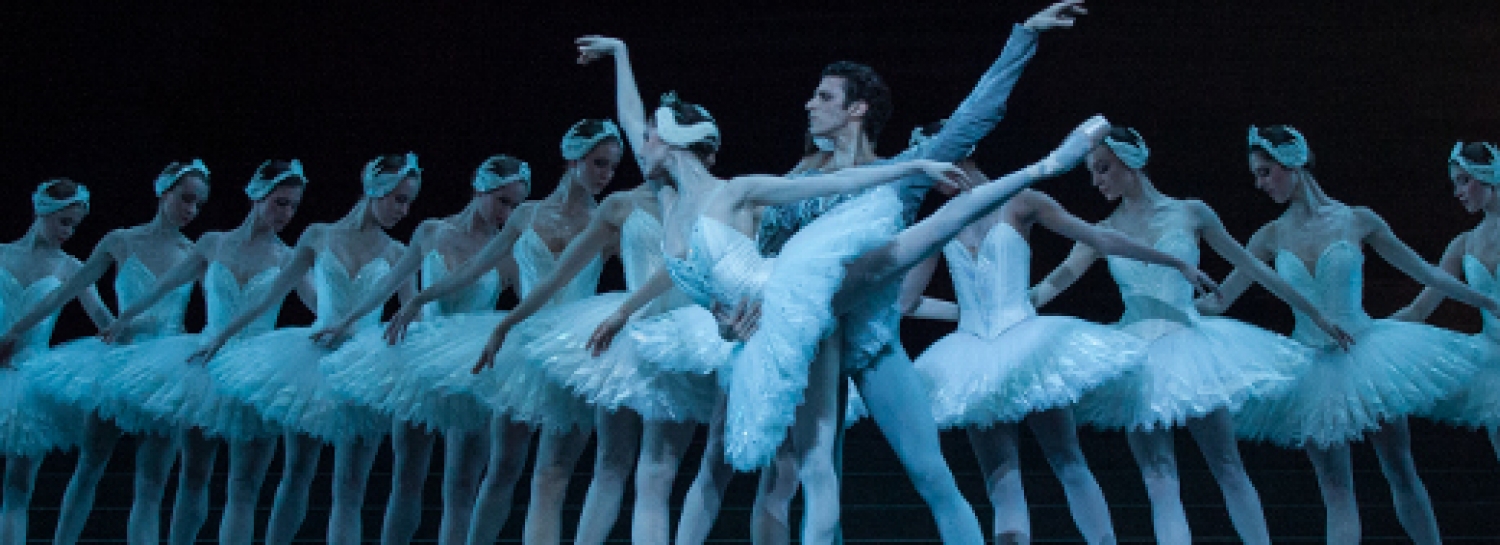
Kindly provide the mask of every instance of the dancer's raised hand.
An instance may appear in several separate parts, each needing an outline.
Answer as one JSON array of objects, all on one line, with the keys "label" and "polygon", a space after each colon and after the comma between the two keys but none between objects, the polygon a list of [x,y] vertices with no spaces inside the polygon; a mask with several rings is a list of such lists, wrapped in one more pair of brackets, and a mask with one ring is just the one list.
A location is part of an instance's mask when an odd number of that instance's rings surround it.
[{"label": "dancer's raised hand", "polygon": [[1051,5],[1029,18],[1023,25],[1027,28],[1038,31],[1044,31],[1059,28],[1071,28],[1074,24],[1077,16],[1087,14],[1087,9],[1083,7],[1084,0],[1066,0]]},{"label": "dancer's raised hand", "polygon": [[1109,133],[1111,126],[1107,119],[1100,115],[1095,115],[1077,127],[1065,138],[1063,142],[1046,157],[1027,168],[1036,178],[1048,178],[1057,176],[1074,168],[1085,160],[1089,151],[1098,145]]},{"label": "dancer's raised hand", "polygon": [[601,58],[613,55],[625,48],[624,42],[618,39],[595,35],[590,35],[578,38],[574,41],[579,51],[578,64],[588,64]]}]

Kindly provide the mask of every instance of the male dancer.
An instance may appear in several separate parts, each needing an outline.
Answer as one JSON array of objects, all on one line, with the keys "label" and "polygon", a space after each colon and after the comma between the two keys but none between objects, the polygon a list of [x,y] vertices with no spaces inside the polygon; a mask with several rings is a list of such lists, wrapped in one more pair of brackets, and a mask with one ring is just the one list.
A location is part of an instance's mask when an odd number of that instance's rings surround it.
[{"label": "male dancer", "polygon": [[[1081,0],[1064,0],[1045,9],[1014,28],[1002,54],[930,142],[887,160],[874,156],[874,143],[892,111],[889,89],[871,67],[851,62],[837,62],[826,67],[812,99],[808,100],[809,134],[826,149],[806,156],[793,173],[824,173],[848,167],[922,158],[943,161],[961,161],[1002,118],[1007,99],[1028,60],[1035,54],[1038,33],[1050,29],[1072,27],[1075,16],[1085,13]],[[839,362],[862,394],[871,416],[892,447],[934,515],[946,543],[984,543],[973,509],[959,492],[940,449],[937,430],[924,395],[914,390],[922,383],[899,339],[899,311],[895,303],[900,283],[894,281],[875,290],[858,290],[841,322],[843,340]],[[755,512],[757,537],[785,542],[791,536],[786,513],[796,486],[791,464],[782,459],[763,472]],[[853,195],[809,200],[764,210],[757,239],[764,254],[775,255],[794,232]],[[910,226],[932,180],[915,175],[895,182],[903,201],[903,223]],[[759,314],[752,305],[741,305],[737,312],[718,313],[725,330],[752,331],[755,325],[742,322]],[[843,422],[829,422],[834,434],[839,434]],[[780,523],[778,531],[767,532],[767,523]]]}]

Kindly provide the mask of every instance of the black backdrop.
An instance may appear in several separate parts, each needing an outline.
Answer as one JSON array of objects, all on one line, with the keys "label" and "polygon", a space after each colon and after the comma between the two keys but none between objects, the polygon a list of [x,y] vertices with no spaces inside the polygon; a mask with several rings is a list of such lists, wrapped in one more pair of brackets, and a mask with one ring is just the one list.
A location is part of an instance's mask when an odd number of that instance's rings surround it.
[{"label": "black backdrop", "polygon": [[[797,5],[751,2],[730,6],[681,2],[569,4],[553,7],[506,2],[373,5],[286,3],[160,5],[8,3],[0,51],[6,202],[0,232],[18,237],[28,222],[27,192],[46,176],[69,176],[92,187],[97,206],[67,249],[81,256],[107,230],[148,220],[154,210],[150,182],[166,161],[201,156],[215,172],[213,197],[189,234],[235,226],[248,207],[239,190],[256,164],[269,157],[300,157],[313,181],[288,240],[307,222],[336,219],[357,198],[357,170],[373,154],[415,150],[428,171],[412,216],[393,233],[403,237],[419,218],[450,213],[464,204],[471,169],[488,154],[506,152],[530,161],[537,175],[535,199],[548,192],[562,170],[556,141],[574,119],[613,114],[613,78],[608,65],[576,67],[572,38],[589,32],[621,36],[629,43],[647,100],[672,88],[712,108],[727,135],[719,173],[783,172],[797,160],[805,118],[801,109],[826,62],[850,58],[875,65],[895,90],[896,113],[878,148],[885,155],[899,150],[911,125],[946,116],[998,53],[1010,26],[1046,4],[1032,1]],[[1500,139],[1500,6],[1485,2],[1332,4],[1297,2],[1097,2],[1076,29],[1049,33],[1011,100],[1010,113],[976,155],[993,175],[1036,157],[1083,117],[1096,111],[1141,130],[1153,149],[1152,178],[1166,193],[1203,199],[1219,210],[1231,232],[1243,240],[1279,209],[1253,187],[1243,160],[1247,124],[1291,123],[1304,130],[1319,157],[1319,178],[1336,198],[1376,208],[1415,249],[1434,260],[1448,239],[1474,223],[1451,198],[1443,163],[1453,139]],[[1094,274],[1052,309],[1102,320],[1112,318],[1119,305],[1105,274]],[[1417,287],[1372,259],[1368,305],[1376,315],[1401,306]],[[1085,219],[1101,219],[1109,207],[1078,172],[1044,187]],[[1246,300],[1235,313],[1269,325],[1285,326],[1290,314],[1262,294]],[[1058,261],[1067,244],[1043,237],[1036,244],[1038,275]],[[638,183],[640,174],[626,162],[612,190]],[[1462,327],[1474,313],[1446,309],[1437,320]]]},{"label": "black backdrop", "polygon": [[[428,172],[412,216],[392,232],[404,239],[419,218],[452,213],[467,201],[469,173],[483,157],[504,151],[530,161],[537,177],[534,199],[546,195],[563,169],[557,139],[575,119],[613,115],[613,77],[608,65],[577,67],[571,39],[586,33],[611,34],[628,41],[647,101],[672,88],[713,110],[727,136],[718,168],[721,174],[786,171],[799,157],[805,118],[801,109],[827,62],[849,58],[874,65],[895,90],[896,113],[878,148],[885,155],[900,150],[910,126],[946,116],[1001,49],[1010,26],[1046,4],[1042,2],[826,3],[713,3],[664,1],[534,4],[514,2],[370,3],[8,3],[0,11],[0,157],[6,167],[0,238],[15,238],[27,228],[30,190],[43,178],[66,175],[90,186],[96,198],[92,214],[66,249],[82,257],[106,230],[148,220],[155,209],[149,184],[165,162],[201,156],[214,171],[214,195],[188,234],[235,226],[248,207],[239,189],[264,158],[301,157],[311,179],[303,209],[285,236],[290,242],[307,222],[335,220],[356,200],[360,165],[377,153],[417,151]],[[995,175],[1038,157],[1073,125],[1095,111],[1142,131],[1153,150],[1152,179],[1168,194],[1203,199],[1219,211],[1231,233],[1243,240],[1280,210],[1253,186],[1244,161],[1247,124],[1291,123],[1304,131],[1318,156],[1318,176],[1333,197],[1378,210],[1416,250],[1434,261],[1450,238],[1477,222],[1453,200],[1443,164],[1454,139],[1500,139],[1500,4],[1492,2],[1097,2],[1075,30],[1048,33],[1013,97],[1007,117],[976,154],[985,169]],[[1118,295],[1100,267],[1047,311],[1111,321],[1119,312]],[[1419,287],[1374,258],[1367,272],[1367,307],[1381,316],[1405,304]],[[1084,219],[1100,220],[1110,208],[1080,172],[1043,186]],[[1260,290],[1232,309],[1238,317],[1287,332],[1291,313]],[[1061,260],[1068,244],[1043,235],[1035,243],[1037,277]],[[1449,304],[1433,321],[1470,332],[1477,328],[1477,313]],[[906,332],[913,353],[944,332],[943,327],[911,322]],[[61,338],[90,332],[79,312],[68,312]],[[626,162],[611,190],[638,184],[641,175]],[[1204,266],[1218,276],[1227,271],[1223,262],[1208,257]],[[288,305],[287,322],[308,319],[298,305]],[[939,276],[932,293],[946,294],[946,281]],[[617,267],[604,285],[620,288]]]}]

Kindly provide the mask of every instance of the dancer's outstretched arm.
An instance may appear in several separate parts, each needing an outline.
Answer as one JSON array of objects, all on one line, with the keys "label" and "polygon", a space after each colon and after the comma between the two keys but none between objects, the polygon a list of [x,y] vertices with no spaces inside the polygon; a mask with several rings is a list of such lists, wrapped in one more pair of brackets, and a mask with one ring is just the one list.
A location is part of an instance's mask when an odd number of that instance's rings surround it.
[{"label": "dancer's outstretched arm", "polygon": [[1058,234],[1089,246],[1106,255],[1116,255],[1143,262],[1172,267],[1182,273],[1194,286],[1199,293],[1215,293],[1218,288],[1211,278],[1195,266],[1172,255],[1138,242],[1115,230],[1087,223],[1068,212],[1049,196],[1039,192],[1031,192],[1028,204],[1035,220],[1044,227]]},{"label": "dancer's outstretched arm", "polygon": [[1474,289],[1443,270],[1429,263],[1402,241],[1396,237],[1384,220],[1368,208],[1356,207],[1355,220],[1369,231],[1364,240],[1376,253],[1399,270],[1426,286],[1438,289],[1449,297],[1469,305],[1494,313],[1500,313],[1500,302]]},{"label": "dancer's outstretched arm", "polygon": [[28,331],[42,320],[91,287],[115,264],[115,256],[124,244],[120,231],[113,231],[105,236],[95,247],[92,253],[82,266],[59,287],[33,306],[0,335],[0,363],[8,360],[14,353],[14,347],[21,333]]},{"label": "dancer's outstretched arm", "polygon": [[326,225],[316,224],[308,227],[300,237],[292,252],[292,256],[277,275],[268,289],[257,301],[245,308],[222,330],[218,332],[207,342],[203,348],[191,356],[189,361],[202,363],[212,359],[222,346],[256,319],[284,299],[287,294],[304,282],[307,272],[311,270],[316,258],[316,251],[325,236]]},{"label": "dancer's outstretched arm", "polygon": [[898,275],[904,275],[908,270],[935,253],[966,226],[1002,205],[1015,194],[1038,181],[1065,173],[1081,162],[1089,150],[1098,144],[1111,127],[1102,116],[1095,116],[1073,130],[1058,148],[1042,160],[1019,171],[1007,175],[951,199],[932,215],[897,235],[890,243],[864,254],[849,264],[844,292],[854,285],[856,289],[881,285]]},{"label": "dancer's outstretched arm", "polygon": [[638,166],[643,165],[640,152],[648,125],[644,104],[638,88],[626,45],[621,39],[590,35],[575,39],[579,52],[578,64],[588,64],[606,56],[612,56],[615,61],[617,100],[617,114],[619,123]]},{"label": "dancer's outstretched arm", "polygon": [[416,319],[423,305],[450,295],[472,284],[488,271],[503,266],[504,262],[512,258],[514,244],[534,213],[534,203],[524,203],[513,212],[499,233],[477,253],[456,270],[404,302],[399,310],[387,324],[385,335],[387,342],[394,344],[403,339],[410,323]]},{"label": "dancer's outstretched arm", "polygon": [[721,189],[720,198],[725,205],[734,210],[791,203],[821,196],[855,192],[917,174],[924,174],[938,182],[959,190],[971,184],[965,172],[952,164],[927,160],[913,160],[890,164],[849,168],[828,174],[792,178],[766,175],[755,175],[736,177]]},{"label": "dancer's outstretched arm", "polygon": [[1102,256],[1097,250],[1085,244],[1075,243],[1065,260],[1044,277],[1041,281],[1030,289],[1030,298],[1033,306],[1039,308],[1044,306],[1070,287]]},{"label": "dancer's outstretched arm", "polygon": [[1353,338],[1330,320],[1309,300],[1278,275],[1260,259],[1250,253],[1231,236],[1223,226],[1216,213],[1208,206],[1198,201],[1187,201],[1198,222],[1199,235],[1205,243],[1239,270],[1243,270],[1255,281],[1266,287],[1275,295],[1309,317],[1338,344],[1346,348],[1353,343]]},{"label": "dancer's outstretched arm", "polygon": [[598,356],[608,349],[614,338],[627,322],[630,316],[650,302],[670,290],[675,285],[668,272],[662,269],[653,274],[639,289],[632,291],[619,308],[597,326],[587,345],[593,355]]},{"label": "dancer's outstretched arm", "polygon": [[[1222,282],[1217,296],[1205,296],[1197,299],[1196,306],[1200,313],[1206,315],[1221,315],[1255,282],[1247,273],[1236,268]],[[1271,230],[1274,224],[1266,224],[1256,231],[1244,246],[1247,252],[1258,261],[1269,263],[1273,261],[1275,252],[1271,242]]]},{"label": "dancer's outstretched arm", "polygon": [[592,215],[586,229],[571,240],[559,258],[553,272],[521,300],[493,329],[485,348],[473,369],[476,373],[494,364],[494,357],[512,328],[532,316],[546,305],[553,296],[569,284],[595,257],[605,253],[612,243],[619,240],[624,220],[637,206],[631,193],[616,193],[605,199]]},{"label": "dancer's outstretched arm", "polygon": [[413,234],[400,259],[381,279],[376,288],[366,293],[345,315],[330,326],[312,333],[313,341],[330,348],[344,341],[355,321],[382,306],[399,291],[403,292],[402,299],[406,300],[414,296],[415,286],[414,281],[426,256],[435,246],[436,238],[443,227],[442,220],[429,219],[422,222]]},{"label": "dancer's outstretched arm", "polygon": [[[1420,322],[1426,320],[1446,297],[1441,291],[1429,286],[1424,288],[1416,298],[1405,307],[1392,314],[1391,319],[1415,322]],[[1438,265],[1443,271],[1456,277],[1464,274],[1462,262],[1469,232],[1465,232],[1452,240],[1445,250]]]},{"label": "dancer's outstretched arm", "polygon": [[223,236],[212,232],[201,237],[188,254],[164,274],[149,293],[131,306],[121,310],[115,321],[107,328],[101,331],[100,335],[104,341],[112,343],[128,334],[128,329],[133,319],[149,309],[174,289],[197,280],[205,273],[209,262],[206,256],[204,247],[212,237]]}]

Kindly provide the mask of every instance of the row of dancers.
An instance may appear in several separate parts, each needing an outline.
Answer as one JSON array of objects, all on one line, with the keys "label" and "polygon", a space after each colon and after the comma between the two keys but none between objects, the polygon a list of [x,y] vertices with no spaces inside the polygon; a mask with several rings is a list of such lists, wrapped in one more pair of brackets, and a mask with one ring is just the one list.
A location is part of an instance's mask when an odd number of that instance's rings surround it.
[{"label": "row of dancers", "polygon": [[[169,165],[153,184],[160,203],[152,221],[108,233],[81,263],[60,249],[90,208],[86,187],[64,179],[45,181],[33,194],[34,223],[23,237],[0,248],[0,357],[0,452],[6,460],[0,543],[24,543],[29,499],[41,458],[53,450],[78,447],[78,463],[62,502],[54,543],[78,541],[103,471],[121,436],[137,438],[135,483],[126,541],[156,544],[166,482],[181,459],[168,541],[191,544],[208,520],[208,485],[220,445],[228,444],[229,468],[219,541],[251,543],[257,500],[279,439],[286,459],[263,540],[288,544],[303,524],[317,459],[328,444],[335,457],[327,541],[358,544],[366,485],[378,445],[389,437],[396,453],[381,542],[408,543],[417,530],[433,443],[445,440],[441,543],[492,543],[506,524],[532,436],[540,436],[523,530],[527,543],[560,543],[565,486],[591,435],[597,435],[596,463],[574,541],[601,543],[619,518],[627,481],[634,476],[633,543],[704,542],[735,470],[761,472],[750,532],[755,543],[787,542],[791,498],[803,492],[803,543],[839,542],[838,455],[844,421],[868,415],[890,443],[948,543],[984,543],[985,535],[938,447],[939,429],[965,429],[982,467],[999,542],[1028,542],[1031,533],[1017,467],[1017,427],[1029,425],[1062,483],[1078,529],[1091,544],[1115,541],[1107,503],[1077,444],[1077,423],[1124,432],[1144,478],[1159,542],[1192,541],[1179,493],[1172,432],[1185,426],[1202,450],[1242,541],[1270,542],[1259,498],[1238,457],[1236,439],[1256,439],[1307,450],[1323,491],[1330,543],[1359,541],[1349,445],[1368,438],[1391,485],[1399,520],[1416,543],[1440,542],[1433,509],[1410,456],[1407,416],[1431,416],[1491,431],[1500,423],[1494,334],[1500,153],[1489,143],[1459,143],[1447,161],[1456,196],[1485,220],[1453,241],[1436,267],[1399,241],[1375,212],[1329,198],[1312,173],[1313,155],[1305,137],[1290,126],[1251,127],[1246,146],[1254,183],[1287,210],[1240,245],[1205,203],[1160,194],[1145,171],[1151,154],[1142,135],[1096,117],[1083,122],[1047,158],[991,181],[968,155],[997,124],[1042,32],[1069,27],[1084,9],[1072,0],[1050,6],[1013,29],[1000,56],[947,120],[913,131],[909,149],[890,159],[876,158],[873,147],[891,113],[891,92],[868,65],[829,64],[807,105],[810,149],[789,175],[718,178],[710,172],[722,138],[708,110],[670,94],[648,115],[623,41],[594,36],[578,39],[581,64],[610,58],[615,68],[618,120],[580,120],[562,138],[565,173],[552,194],[532,201],[530,166],[508,155],[491,156],[475,170],[471,202],[455,215],[423,221],[404,245],[384,232],[405,217],[424,180],[415,154],[378,156],[361,172],[361,197],[343,218],[309,226],[291,246],[281,240],[309,182],[297,160],[267,160],[244,188],[252,208],[238,227],[189,240],[181,234],[210,194],[210,169],[199,160]],[[1126,312],[1114,326],[1036,313],[1103,256],[1120,289]],[[1429,288],[1391,319],[1372,319],[1360,308],[1363,250],[1367,247]],[[1031,185],[1083,165],[1116,210],[1098,224],[1082,221]],[[1290,337],[1219,316],[1253,282],[1262,284],[1296,311]],[[1065,262],[1031,286],[1029,236],[1037,224],[1078,242]],[[897,338],[902,315],[956,321],[957,330],[911,360]],[[1483,309],[1485,332],[1474,337],[1419,324],[1446,297]],[[669,495],[692,436],[704,424],[709,438],[673,535]],[[62,306],[78,300],[102,334],[50,347],[51,328]],[[648,182],[599,199],[628,150]],[[278,309],[292,292],[317,315],[310,327],[276,328]],[[205,294],[207,324],[199,334],[183,334],[183,314],[195,282]],[[958,301],[921,296],[940,258],[947,260]],[[1204,244],[1237,267],[1219,286],[1196,268]],[[595,294],[602,263],[612,257],[624,264],[626,292]],[[93,287],[113,268],[118,305],[114,316]],[[954,196],[919,222],[915,210],[933,187]],[[495,311],[498,294],[513,285],[522,298],[509,312]],[[383,325],[379,311],[394,297],[401,308]]]}]

